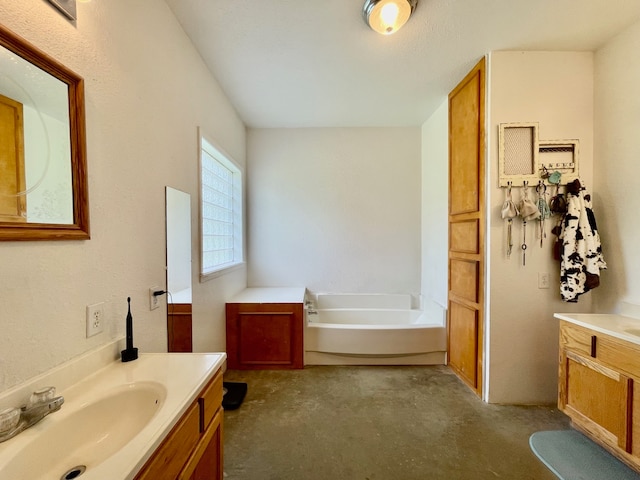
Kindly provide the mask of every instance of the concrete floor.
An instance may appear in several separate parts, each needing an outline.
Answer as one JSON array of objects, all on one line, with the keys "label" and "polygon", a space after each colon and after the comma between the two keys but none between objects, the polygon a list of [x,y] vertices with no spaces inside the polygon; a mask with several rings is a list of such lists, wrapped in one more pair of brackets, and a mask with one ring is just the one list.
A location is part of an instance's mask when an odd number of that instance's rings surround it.
[{"label": "concrete floor", "polygon": [[282,371],[227,371],[224,381],[247,382],[248,394],[240,409],[225,412],[224,425],[225,480],[399,480],[516,479],[555,480],[555,476],[540,463],[530,450],[528,443],[529,436],[536,431],[569,428],[569,420],[553,407],[498,406],[485,404],[453,375],[447,367],[364,367],[308,366],[304,370]]}]

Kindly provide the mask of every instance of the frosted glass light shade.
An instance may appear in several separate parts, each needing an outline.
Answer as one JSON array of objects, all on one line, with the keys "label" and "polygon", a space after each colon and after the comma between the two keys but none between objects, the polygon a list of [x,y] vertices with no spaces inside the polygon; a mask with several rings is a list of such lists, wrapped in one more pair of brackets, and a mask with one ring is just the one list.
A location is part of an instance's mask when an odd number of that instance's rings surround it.
[{"label": "frosted glass light shade", "polygon": [[368,25],[375,31],[384,35],[389,35],[394,33],[402,27],[408,20],[416,6],[418,0],[366,0],[363,9],[363,17]]}]

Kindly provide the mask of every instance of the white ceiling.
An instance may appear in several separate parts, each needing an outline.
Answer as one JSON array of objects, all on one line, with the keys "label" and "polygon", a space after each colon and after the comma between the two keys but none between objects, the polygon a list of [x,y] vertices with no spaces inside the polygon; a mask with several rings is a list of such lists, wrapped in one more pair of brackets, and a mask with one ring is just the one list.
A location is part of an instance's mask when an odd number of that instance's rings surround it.
[{"label": "white ceiling", "polygon": [[484,54],[496,50],[594,50],[640,18],[640,0],[420,0],[412,18],[399,32],[390,36],[379,35],[368,28],[361,18],[362,0],[166,0],[187,33],[248,127],[262,128],[400,126],[420,126],[446,98],[449,92]]}]

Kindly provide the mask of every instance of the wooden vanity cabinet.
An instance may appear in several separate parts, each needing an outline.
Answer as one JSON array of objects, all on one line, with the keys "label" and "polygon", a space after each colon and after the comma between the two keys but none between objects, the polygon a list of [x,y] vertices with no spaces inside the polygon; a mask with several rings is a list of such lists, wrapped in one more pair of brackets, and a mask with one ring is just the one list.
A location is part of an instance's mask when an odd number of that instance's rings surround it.
[{"label": "wooden vanity cabinet", "polygon": [[640,472],[640,346],[561,320],[560,329],[558,408],[571,418],[573,426],[584,433],[633,468]]},{"label": "wooden vanity cabinet", "polygon": [[223,411],[221,406],[223,393],[222,388],[222,372],[218,371],[214,377],[202,390],[198,396],[137,475],[134,480],[221,480],[223,476]]}]

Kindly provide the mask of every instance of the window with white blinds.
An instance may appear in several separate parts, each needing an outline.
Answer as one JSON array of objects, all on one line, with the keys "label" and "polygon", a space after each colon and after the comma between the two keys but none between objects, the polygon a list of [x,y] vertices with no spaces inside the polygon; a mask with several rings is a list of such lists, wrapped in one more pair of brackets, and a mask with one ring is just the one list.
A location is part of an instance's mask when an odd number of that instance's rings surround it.
[{"label": "window with white blinds", "polygon": [[242,181],[241,172],[235,163],[203,137],[201,137],[200,173],[201,187],[200,195],[201,225],[201,276],[206,276],[237,265],[243,262],[242,215]]}]

